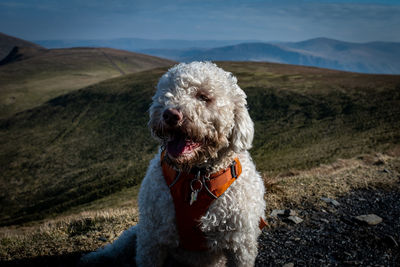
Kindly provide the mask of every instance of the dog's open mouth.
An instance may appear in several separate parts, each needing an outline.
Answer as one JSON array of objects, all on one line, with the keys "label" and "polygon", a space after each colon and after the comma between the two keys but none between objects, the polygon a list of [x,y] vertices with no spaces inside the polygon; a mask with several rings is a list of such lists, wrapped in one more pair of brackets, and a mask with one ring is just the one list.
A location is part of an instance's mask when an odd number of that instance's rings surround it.
[{"label": "dog's open mouth", "polygon": [[201,146],[201,142],[196,142],[192,140],[186,136],[179,135],[175,135],[168,140],[166,148],[169,155],[173,157],[174,158],[178,158],[182,156],[187,156],[194,152],[195,150]]}]

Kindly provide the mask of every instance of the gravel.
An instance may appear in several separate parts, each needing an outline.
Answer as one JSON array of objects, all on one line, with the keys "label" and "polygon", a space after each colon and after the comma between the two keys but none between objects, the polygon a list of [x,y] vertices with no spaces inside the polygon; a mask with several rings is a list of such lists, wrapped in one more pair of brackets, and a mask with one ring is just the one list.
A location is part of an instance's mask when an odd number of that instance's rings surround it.
[{"label": "gravel", "polygon": [[[287,222],[278,217],[267,218],[272,228],[264,230],[259,240],[259,253],[255,266],[288,266],[292,264],[296,266],[400,266],[400,191],[388,192],[381,190],[360,190],[352,192],[348,195],[337,200],[340,205],[325,208],[321,207],[312,207],[302,210],[297,210],[298,215],[305,221],[298,224]],[[375,214],[383,219],[381,223],[372,226],[357,222],[355,217],[366,214]]]}]

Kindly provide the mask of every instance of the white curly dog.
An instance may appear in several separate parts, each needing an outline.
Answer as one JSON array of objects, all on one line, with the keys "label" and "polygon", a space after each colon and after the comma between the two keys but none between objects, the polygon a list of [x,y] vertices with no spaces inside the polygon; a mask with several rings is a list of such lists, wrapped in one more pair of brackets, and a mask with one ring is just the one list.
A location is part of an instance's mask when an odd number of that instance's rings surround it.
[{"label": "white curly dog", "polygon": [[107,258],[117,258],[119,263],[136,261],[137,266],[166,266],[170,261],[186,266],[253,266],[257,255],[257,239],[261,232],[260,223],[265,216],[264,185],[248,151],[253,143],[254,126],[247,109],[246,95],[237,84],[237,79],[230,73],[209,62],[193,62],[189,64],[183,63],[176,65],[161,77],[150,110],[150,119],[149,124],[153,135],[160,143],[160,151],[151,162],[141,186],[139,196],[139,224],[126,231],[117,241],[103,249],[85,256],[83,262],[99,262]]}]

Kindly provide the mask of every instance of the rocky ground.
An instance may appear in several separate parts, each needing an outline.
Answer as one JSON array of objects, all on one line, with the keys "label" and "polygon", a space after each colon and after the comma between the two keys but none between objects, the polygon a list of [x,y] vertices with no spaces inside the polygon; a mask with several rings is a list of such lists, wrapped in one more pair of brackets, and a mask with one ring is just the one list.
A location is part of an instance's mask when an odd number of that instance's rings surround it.
[{"label": "rocky ground", "polygon": [[[304,210],[290,211],[303,220],[297,224],[292,221],[293,217],[288,217],[289,210],[283,215],[271,216],[269,220],[271,228],[263,231],[260,241],[260,252],[255,266],[383,266],[400,266],[400,191],[366,190],[351,191],[351,193],[328,204],[327,208],[313,207]],[[357,220],[358,215],[375,214],[381,218],[383,222],[375,221],[369,222],[373,225]]]}]

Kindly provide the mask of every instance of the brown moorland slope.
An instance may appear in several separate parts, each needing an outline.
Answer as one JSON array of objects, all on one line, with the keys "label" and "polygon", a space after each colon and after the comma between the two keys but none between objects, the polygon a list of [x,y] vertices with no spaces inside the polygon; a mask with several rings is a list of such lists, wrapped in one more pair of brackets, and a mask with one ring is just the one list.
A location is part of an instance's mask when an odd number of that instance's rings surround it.
[{"label": "brown moorland slope", "polygon": [[44,49],[41,46],[31,42],[18,38],[5,34],[0,32],[0,61],[7,56],[10,52],[15,46],[22,47],[27,47],[40,48]]},{"label": "brown moorland slope", "polygon": [[35,107],[55,97],[66,93],[107,79],[116,77],[127,74],[159,67],[171,66],[174,62],[169,60],[159,58],[131,52],[107,48],[80,48],[58,49],[45,49],[33,47],[15,47],[0,66],[0,117],[4,118],[21,111]]}]

